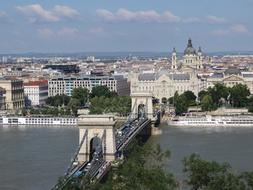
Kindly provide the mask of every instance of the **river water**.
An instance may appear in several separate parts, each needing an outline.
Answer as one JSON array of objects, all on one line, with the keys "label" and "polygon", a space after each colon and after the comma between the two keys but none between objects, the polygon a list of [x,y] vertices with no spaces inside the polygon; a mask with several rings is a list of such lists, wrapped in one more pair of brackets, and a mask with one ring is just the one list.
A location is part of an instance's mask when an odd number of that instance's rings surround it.
[{"label": "river water", "polygon": [[43,127],[0,127],[0,190],[44,190],[51,189],[55,184],[59,177],[63,175],[67,168],[78,144],[78,128],[67,128],[55,127],[49,128]]},{"label": "river water", "polygon": [[182,179],[184,178],[182,161],[185,157],[190,155],[193,153],[199,154],[203,158],[209,160],[213,160],[217,161],[221,163],[227,162],[231,165],[234,170],[239,171],[253,171],[253,166],[252,162],[253,158],[253,150],[252,146],[253,142],[253,128],[203,128],[185,127],[187,128],[170,127],[166,125],[162,125],[163,134],[160,136],[152,137],[152,139],[155,143],[159,143],[163,149],[169,149],[171,152],[171,157],[167,167],[177,178]]},{"label": "river water", "polygon": [[[55,184],[59,176],[64,174],[77,147],[78,143],[78,129],[73,127],[69,128],[54,127],[50,128],[44,127],[0,127],[0,190],[44,190],[51,189]],[[179,178],[183,177],[182,170],[182,159],[194,152],[200,154],[203,158],[215,160],[222,162],[226,161],[230,163],[234,169],[240,171],[253,170],[253,150],[252,146],[253,142],[253,128],[229,128],[225,129],[219,128],[180,128],[170,127],[162,125],[163,134],[150,139],[156,143],[159,143],[165,149],[171,150],[172,154],[171,159],[167,167],[171,171]]]}]

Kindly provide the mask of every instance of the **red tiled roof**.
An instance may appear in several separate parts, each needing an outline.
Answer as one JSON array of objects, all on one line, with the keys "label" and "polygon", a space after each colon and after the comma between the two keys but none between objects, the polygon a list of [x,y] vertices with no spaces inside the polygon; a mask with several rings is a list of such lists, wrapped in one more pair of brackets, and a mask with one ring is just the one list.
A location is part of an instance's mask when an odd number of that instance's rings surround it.
[{"label": "red tiled roof", "polygon": [[31,81],[24,83],[24,86],[37,86],[44,85],[48,84],[48,81],[46,80],[41,80],[39,81]]}]

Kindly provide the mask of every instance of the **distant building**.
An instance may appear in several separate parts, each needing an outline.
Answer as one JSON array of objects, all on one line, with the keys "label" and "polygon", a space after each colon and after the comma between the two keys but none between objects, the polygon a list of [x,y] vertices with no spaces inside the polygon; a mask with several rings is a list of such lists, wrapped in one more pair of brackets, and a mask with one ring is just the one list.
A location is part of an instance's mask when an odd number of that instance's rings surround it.
[{"label": "distant building", "polygon": [[9,110],[15,110],[20,109],[24,107],[24,91],[23,82],[22,80],[6,79],[1,79],[0,82],[0,87],[4,89],[5,89],[6,93],[5,97],[5,101],[6,109]]},{"label": "distant building", "polygon": [[160,99],[160,103],[163,98],[168,98],[174,96],[175,92],[178,92],[180,95],[186,91],[192,91],[197,97],[198,92],[205,89],[205,81],[199,77],[198,78],[198,74],[203,67],[203,58],[201,48],[197,51],[193,47],[191,39],[189,39],[186,49],[185,48],[182,62],[177,62],[177,55],[175,47],[172,52],[171,62],[171,66],[170,70],[168,69],[160,69],[159,71],[155,72],[148,73],[143,71],[140,73],[134,73],[130,79],[131,81],[131,93],[148,92],[152,93],[154,97]]},{"label": "distant building", "polygon": [[6,96],[6,90],[5,89],[0,87],[0,110],[5,110],[6,108],[6,104],[5,100]]},{"label": "distant building", "polygon": [[[189,38],[188,43],[186,48],[184,51],[183,59],[183,63],[181,66],[182,69],[188,68],[195,69],[202,69],[203,67],[203,60],[202,51],[200,47],[199,48],[197,52],[195,48],[194,48],[192,44],[192,40],[190,39]],[[176,70],[179,68],[179,64],[177,62],[177,57],[176,50],[174,47],[172,54],[172,59],[171,70]]]},{"label": "distant building", "polygon": [[49,65],[45,65],[43,69],[50,69],[58,71],[65,74],[75,73],[79,73],[80,72],[80,68],[75,64],[51,64]]},{"label": "distant building", "polygon": [[52,96],[64,94],[71,96],[74,88],[83,87],[87,88],[90,92],[94,86],[106,86],[108,87],[110,91],[115,92],[119,95],[122,96],[126,96],[130,94],[130,88],[129,84],[126,79],[122,76],[103,76],[83,75],[85,76],[81,76],[77,77],[76,76],[68,77],[61,77],[53,78],[48,81],[48,90],[49,96]]},{"label": "distant building", "polygon": [[26,101],[26,105],[29,106],[43,105],[48,97],[48,81],[46,80],[42,80],[40,81],[31,81],[24,83],[24,92]]},{"label": "distant building", "polygon": [[162,70],[156,73],[146,73],[136,74],[135,77],[132,77],[131,82],[131,93],[147,92],[152,93],[154,97],[159,99],[161,103],[163,98],[168,98],[174,96],[175,92],[177,92],[181,94],[186,91],[193,91],[195,95],[197,95],[199,91],[203,90],[203,86],[202,81],[198,78],[196,74],[185,73],[181,72],[174,73],[166,70]]},{"label": "distant building", "polygon": [[89,62],[95,62],[95,57],[93,56],[88,56],[86,60]]},{"label": "distant building", "polygon": [[239,69],[235,67],[229,67],[228,69],[221,73],[214,73],[206,79],[206,88],[211,87],[218,83],[226,85],[228,87],[232,87],[237,84],[240,84],[247,85],[252,95],[253,93],[253,72],[244,72]]}]

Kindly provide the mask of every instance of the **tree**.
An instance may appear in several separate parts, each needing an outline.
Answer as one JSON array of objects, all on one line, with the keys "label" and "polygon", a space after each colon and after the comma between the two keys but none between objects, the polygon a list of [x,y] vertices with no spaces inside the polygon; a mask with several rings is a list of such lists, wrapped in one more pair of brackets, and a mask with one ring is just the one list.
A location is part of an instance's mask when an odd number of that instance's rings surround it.
[{"label": "tree", "polygon": [[209,93],[207,91],[203,90],[199,92],[198,95],[199,101],[201,101],[205,95],[209,95]]},{"label": "tree", "polygon": [[226,102],[228,98],[229,93],[228,90],[228,89],[225,85],[218,83],[212,88],[209,87],[207,91],[208,91],[208,94],[212,97],[214,104],[218,107],[222,105],[221,99],[223,98]]},{"label": "tree", "polygon": [[46,100],[46,104],[52,106],[56,107],[64,105],[66,106],[69,102],[70,101],[70,97],[64,94],[62,95],[57,95],[52,97],[48,97]]},{"label": "tree", "polygon": [[167,98],[163,97],[162,99],[162,103],[165,104],[167,103]]},{"label": "tree", "polygon": [[248,100],[248,106],[247,104],[248,111],[252,113],[253,111],[253,96],[251,96]]},{"label": "tree", "polygon": [[188,104],[186,99],[184,95],[181,95],[176,98],[174,98],[175,103],[174,103],[176,115],[180,115],[186,112],[187,112],[188,108]]},{"label": "tree", "polygon": [[168,99],[169,104],[174,104],[174,97],[171,97],[169,98]]},{"label": "tree", "polygon": [[183,96],[185,96],[187,103],[189,106],[192,105],[196,104],[196,98],[197,98],[193,92],[191,91],[185,91],[183,94]]},{"label": "tree", "polygon": [[202,98],[201,103],[201,107],[202,111],[209,111],[213,110],[214,107],[212,97],[210,95],[206,95]]},{"label": "tree", "polygon": [[86,103],[88,99],[89,93],[88,89],[86,88],[79,87],[74,89],[73,88],[72,97],[72,98],[76,99],[80,101],[81,106],[84,106]]},{"label": "tree", "polygon": [[250,95],[250,91],[247,86],[247,85],[238,84],[234,86],[230,89],[230,103],[231,103],[233,107],[246,107],[248,102],[248,96]]},{"label": "tree", "polygon": [[79,108],[81,104],[79,100],[77,99],[72,98],[69,103],[68,106],[72,111],[72,112],[76,117],[77,115],[78,108]]},{"label": "tree", "polygon": [[170,155],[169,152],[162,150],[159,145],[156,147],[148,148],[147,146],[141,147],[135,144],[133,149],[131,148],[127,150],[131,153],[127,157],[126,161],[118,167],[113,170],[106,183],[102,186],[101,190],[132,190],[139,189],[152,190],[156,189],[163,190],[173,190],[177,188],[177,183],[174,178],[173,175],[165,171],[161,164],[167,161]]},{"label": "tree", "polygon": [[131,111],[131,98],[126,96],[119,96],[115,97],[107,98],[103,96],[99,97],[96,96],[90,100],[90,113],[93,114],[112,113],[117,113],[121,115],[126,115],[130,113]]},{"label": "tree", "polygon": [[114,95],[115,97],[115,93],[110,92],[109,88],[106,86],[96,86],[92,88],[92,91],[90,97],[91,95],[91,98],[104,96],[105,97],[112,97]]},{"label": "tree", "polygon": [[183,160],[184,167],[184,171],[188,178],[186,181],[189,186],[191,190],[248,190],[252,189],[253,185],[253,173],[247,172],[241,174],[235,173],[232,169],[229,164],[225,163],[221,164],[217,162],[213,161],[208,161],[201,159],[199,155],[193,154],[187,158]]}]

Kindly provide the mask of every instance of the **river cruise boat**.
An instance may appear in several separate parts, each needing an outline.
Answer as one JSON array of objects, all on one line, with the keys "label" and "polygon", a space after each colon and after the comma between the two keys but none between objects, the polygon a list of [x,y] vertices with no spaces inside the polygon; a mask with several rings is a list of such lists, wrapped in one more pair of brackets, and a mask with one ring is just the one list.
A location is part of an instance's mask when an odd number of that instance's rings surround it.
[{"label": "river cruise boat", "polygon": [[7,116],[4,116],[0,117],[0,125],[39,125],[50,126],[54,125],[63,126],[77,126],[77,118],[71,117],[21,117]]},{"label": "river cruise boat", "polygon": [[215,116],[207,115],[205,116],[189,116],[175,117],[168,121],[168,125],[171,126],[179,126],[188,127],[186,126],[195,127],[253,127],[253,116],[240,115],[232,116]]}]

